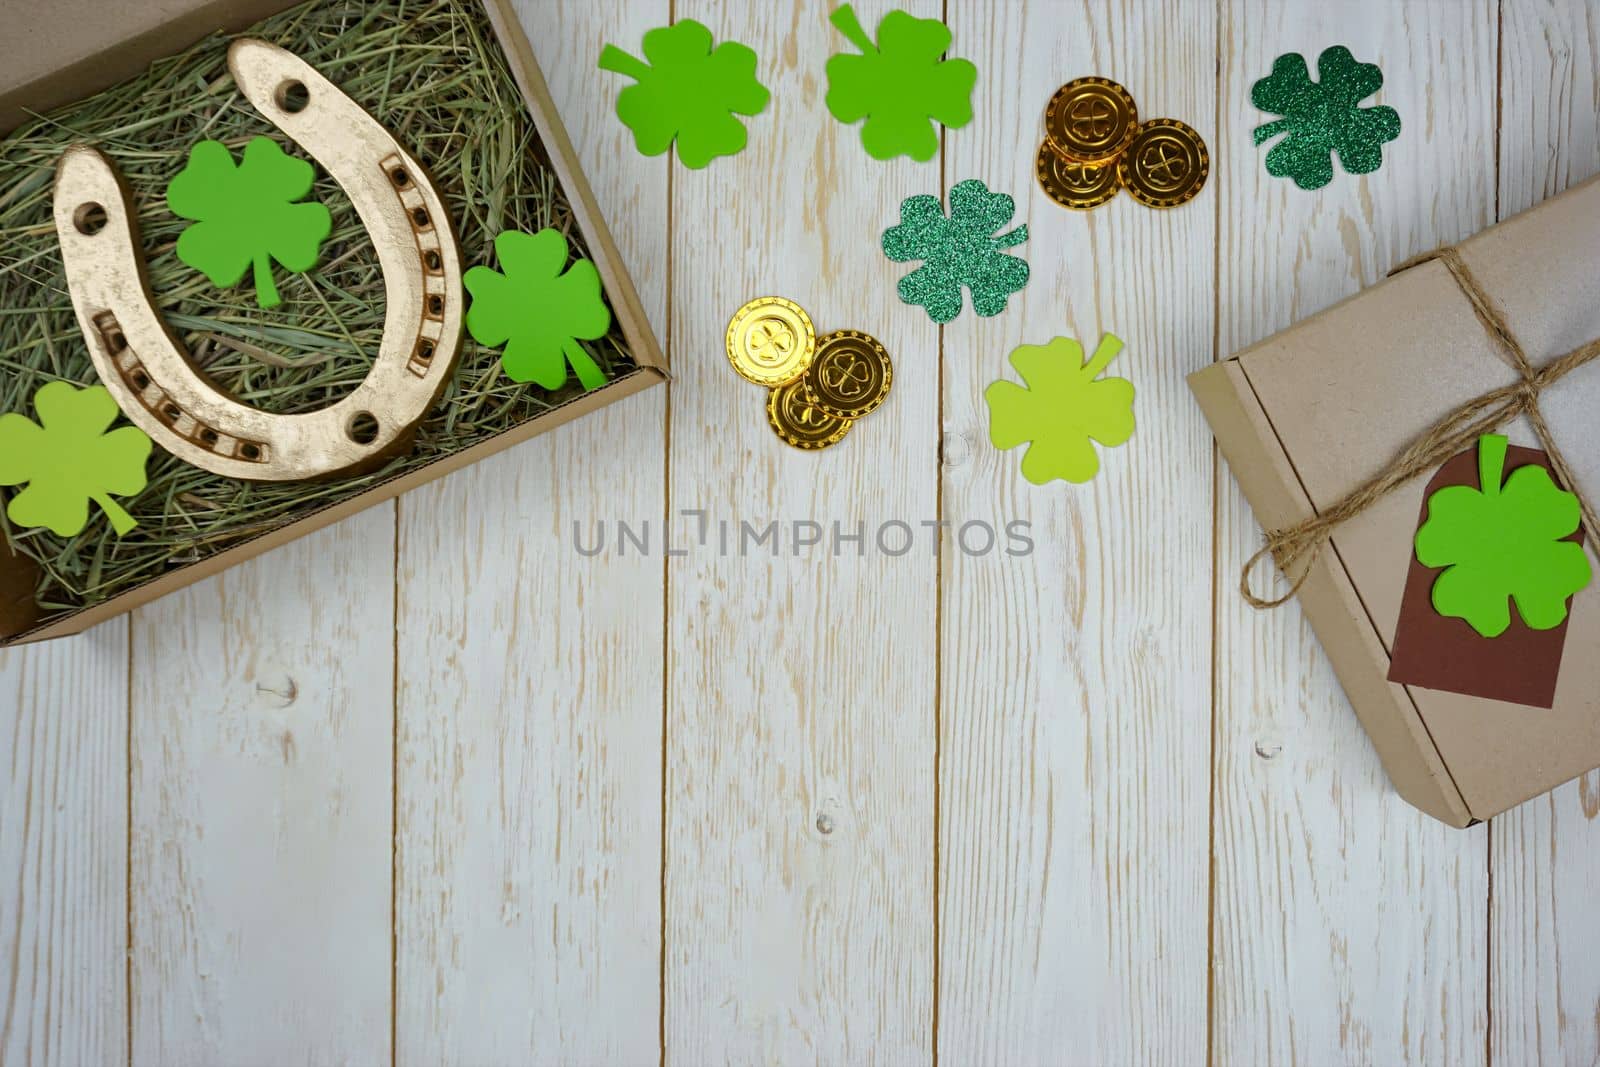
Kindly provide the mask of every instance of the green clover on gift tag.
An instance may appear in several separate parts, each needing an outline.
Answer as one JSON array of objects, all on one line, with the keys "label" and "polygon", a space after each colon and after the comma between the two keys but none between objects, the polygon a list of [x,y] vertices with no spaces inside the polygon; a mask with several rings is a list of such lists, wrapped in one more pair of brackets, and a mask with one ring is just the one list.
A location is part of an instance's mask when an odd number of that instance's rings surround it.
[{"label": "green clover on gift tag", "polygon": [[765,109],[771,94],[755,77],[756,53],[738,42],[723,42],[714,48],[711,30],[695,20],[685,19],[644,33],[641,48],[648,63],[608,43],[601,52],[598,68],[633,78],[638,83],[620,91],[615,109],[620,120],[632,131],[638,151],[645,156],[661,155],[676,141],[679,160],[690,169],[702,169],[715,157],[736,154],[746,145],[748,133],[736,114],[752,116]]},{"label": "green clover on gift tag", "polygon": [[6,516],[20,527],[45,527],[61,537],[78,535],[88,523],[90,500],[97,504],[120,537],[134,529],[137,523],[111,496],[130,497],[142,492],[147,484],[146,465],[153,446],[149,437],[134,425],[107,431],[121,413],[115,401],[103,385],[81,388],[59,380],[42,386],[33,396],[38,423],[19,413],[0,415],[0,485],[28,484],[9,503]]},{"label": "green clover on gift tag", "polygon": [[310,192],[315,176],[311,163],[288,155],[270,138],[257,136],[247,144],[238,165],[225,144],[211,140],[200,141],[191,150],[184,169],[170,181],[165,198],[174,215],[193,221],[178,238],[176,249],[179,260],[205,274],[213,284],[226,289],[239,283],[252,267],[258,307],[273,308],[282,303],[273,275],[273,261],[293,272],[311,271],[333,227],[328,207],[316,201],[300,202]]},{"label": "green clover on gift tag", "polygon": [[1376,171],[1382,163],[1382,145],[1397,138],[1401,128],[1400,116],[1391,106],[1359,107],[1359,102],[1382,88],[1383,74],[1375,64],[1359,63],[1345,46],[1333,46],[1318,56],[1319,83],[1311,81],[1305,58],[1296,52],[1277,57],[1270,75],[1252,85],[1251,100],[1258,109],[1284,116],[1253,130],[1254,143],[1258,146],[1283,132],[1288,135],[1267,153],[1266,170],[1274,177],[1290,176],[1298,187],[1309,190],[1327,185],[1333,178],[1332,156],[1336,151],[1345,170],[1356,175]]},{"label": "green clover on gift tag", "polygon": [[1089,359],[1085,360],[1080,342],[1060,336],[1043,345],[1019,345],[1009,359],[1027,387],[1003,380],[991,383],[983,394],[990,413],[990,442],[1003,452],[1029,442],[1020,467],[1023,477],[1037,486],[1058,479],[1074,483],[1087,482],[1098,473],[1101,461],[1092,441],[1111,448],[1124,444],[1134,432],[1134,385],[1124,378],[1098,378],[1124,348],[1119,338],[1106,333]]},{"label": "green clover on gift tag", "polygon": [[1508,438],[1492,433],[1479,439],[1479,487],[1449,485],[1433,493],[1427,501],[1427,518],[1415,536],[1416,559],[1428,568],[1444,568],[1432,587],[1431,601],[1441,616],[1464,619],[1481,637],[1495,638],[1510,628],[1510,603],[1530,630],[1549,630],[1567,619],[1567,601],[1591,581],[1591,567],[1582,545],[1567,538],[1579,529],[1583,513],[1576,495],[1556,486],[1547,470],[1536,464],[1523,465],[1503,479]]},{"label": "green clover on gift tag", "polygon": [[941,59],[953,40],[947,25],[936,19],[922,19],[898,10],[887,13],[879,23],[876,43],[866,34],[850,4],[841,5],[829,19],[861,54],[838,53],[825,64],[828,89],[824,104],[841,123],[852,124],[866,118],[861,131],[862,144],[872,158],[885,161],[904,154],[918,161],[931,160],[937,152],[939,141],[934,121],[953,128],[966,125],[973,117],[971,98],[977,75],[976,65],[965,59]]},{"label": "green clover on gift tag", "polygon": [[467,271],[462,282],[473,298],[465,319],[468,330],[477,342],[488,347],[504,346],[502,365],[508,377],[517,382],[533,382],[548,390],[558,389],[567,381],[569,364],[586,391],[606,384],[606,375],[579,341],[603,338],[611,328],[611,312],[605,303],[598,271],[591,261],[579,258],[563,273],[571,256],[566,238],[557,230],[548,228],[533,234],[505,230],[494,239],[495,250],[502,273],[480,265]]},{"label": "green clover on gift tag", "polygon": [[901,206],[901,222],[882,234],[882,248],[889,259],[898,262],[922,260],[924,265],[899,280],[898,291],[903,302],[924,307],[934,322],[947,323],[956,318],[963,306],[962,286],[971,291],[974,312],[987,318],[1004,310],[1010,295],[1024,288],[1030,275],[1027,262],[1002,251],[1026,241],[1029,230],[1025,223],[1003,234],[996,234],[1015,214],[1015,201],[1007,194],[990,192],[981,180],[969,179],[954,185],[949,194],[950,212],[946,217],[936,196],[920,195],[905,199]]}]

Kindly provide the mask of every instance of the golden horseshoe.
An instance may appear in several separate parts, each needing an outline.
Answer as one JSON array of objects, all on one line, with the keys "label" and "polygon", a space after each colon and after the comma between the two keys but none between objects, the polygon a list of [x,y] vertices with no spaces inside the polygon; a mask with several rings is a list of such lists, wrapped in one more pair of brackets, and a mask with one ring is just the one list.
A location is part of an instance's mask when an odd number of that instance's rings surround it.
[{"label": "golden horseshoe", "polygon": [[229,47],[228,64],[242,93],[260,113],[305,149],[343,188],[373,241],[385,282],[385,326],[379,354],[366,379],[348,396],[327,408],[304,414],[272,414],[239,402],[203,379],[156,309],[146,283],[133,214],[114,167],[101,153],[81,144],[67,150],[57,167],[53,208],[71,299],[97,372],[127,417],[171,453],[203,469],[228,477],[266,481],[310,479],[373,465],[408,446],[415,426],[440,395],[458,357],[464,308],[459,253],[444,205],[420,164],[372,117],[298,56],[258,39],[238,39]]}]

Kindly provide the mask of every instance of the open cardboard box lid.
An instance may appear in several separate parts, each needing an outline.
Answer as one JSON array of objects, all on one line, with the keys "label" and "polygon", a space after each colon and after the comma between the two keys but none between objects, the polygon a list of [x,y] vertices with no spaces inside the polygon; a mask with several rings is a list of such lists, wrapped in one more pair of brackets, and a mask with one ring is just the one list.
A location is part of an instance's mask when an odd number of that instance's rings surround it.
[{"label": "open cardboard box lid", "polygon": [[161,56],[175,54],[213,31],[239,29],[293,5],[283,0],[0,0],[8,40],[6,64],[0,65],[0,135],[15,128],[33,113],[42,113],[108,87],[136,73]]},{"label": "open cardboard box lid", "polygon": [[[588,185],[510,0],[482,0],[549,160],[601,276],[606,297],[627,340],[637,369],[521,424],[191,564],[180,566],[110,599],[40,624],[32,593],[35,574],[32,562],[15,556],[0,539],[0,648],[76,633],[563,424],[579,416],[667,379],[667,365],[623,262]],[[295,5],[298,0],[0,0],[0,14],[8,34],[7,63],[0,66],[0,135],[13,131],[28,119],[110,87],[215,32],[236,32]]]}]

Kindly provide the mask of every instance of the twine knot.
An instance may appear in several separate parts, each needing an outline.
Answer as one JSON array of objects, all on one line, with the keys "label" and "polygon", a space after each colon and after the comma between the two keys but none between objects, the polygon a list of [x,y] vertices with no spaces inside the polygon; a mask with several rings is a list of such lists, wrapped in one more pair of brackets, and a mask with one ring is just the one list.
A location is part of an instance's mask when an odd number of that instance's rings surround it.
[{"label": "twine knot", "polygon": [[[1578,499],[1584,523],[1592,539],[1600,535],[1600,520],[1592,503],[1581,494],[1554,440],[1538,403],[1542,391],[1579,367],[1600,358],[1600,337],[1535,370],[1505,319],[1454,246],[1447,246],[1406,261],[1391,271],[1391,275],[1435,259],[1445,264],[1492,342],[1518,374],[1518,380],[1463,403],[1414,440],[1389,465],[1328,508],[1296,524],[1268,533],[1265,545],[1248,559],[1241,571],[1240,590],[1244,599],[1258,609],[1274,608],[1293,598],[1305,583],[1318,557],[1339,526],[1370,507],[1389,493],[1472,446],[1480,438],[1520,416],[1528,416],[1558,478]],[[1291,585],[1283,595],[1269,598],[1256,595],[1251,586],[1252,573],[1262,558],[1270,555]]]}]

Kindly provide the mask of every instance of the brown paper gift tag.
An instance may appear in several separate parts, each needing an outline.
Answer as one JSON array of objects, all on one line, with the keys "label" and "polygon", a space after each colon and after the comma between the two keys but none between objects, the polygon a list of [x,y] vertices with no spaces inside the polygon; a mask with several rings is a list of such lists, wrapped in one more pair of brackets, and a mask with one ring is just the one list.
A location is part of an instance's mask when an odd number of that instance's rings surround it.
[{"label": "brown paper gift tag", "polygon": [[[1396,629],[1388,679],[1398,683],[1544,708],[1552,707],[1563,653],[1568,621],[1550,630],[1534,630],[1524,625],[1513,604],[1511,627],[1496,638],[1483,638],[1464,620],[1438,614],[1431,601],[1432,586],[1444,568],[1428,568],[1417,560],[1413,542],[1407,545],[1410,563]],[[1477,446],[1447,461],[1427,485],[1416,527],[1427,519],[1428,501],[1439,488],[1459,485],[1478,486]],[[1507,450],[1504,477],[1523,465],[1536,464],[1555,474],[1544,451],[1512,445]],[[1567,539],[1582,543],[1582,527]]]}]

